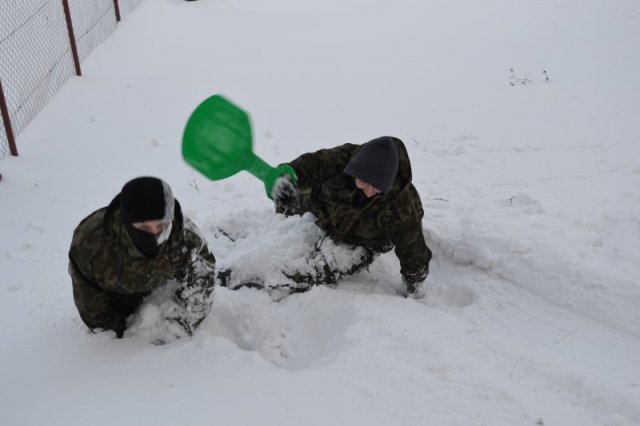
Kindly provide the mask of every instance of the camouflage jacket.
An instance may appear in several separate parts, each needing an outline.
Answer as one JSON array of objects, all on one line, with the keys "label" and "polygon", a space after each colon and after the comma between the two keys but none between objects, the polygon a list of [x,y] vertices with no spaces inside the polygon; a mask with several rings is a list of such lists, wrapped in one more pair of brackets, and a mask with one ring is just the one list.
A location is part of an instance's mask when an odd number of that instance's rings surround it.
[{"label": "camouflage jacket", "polygon": [[192,333],[209,312],[212,301],[215,261],[197,227],[188,218],[183,218],[179,203],[175,202],[175,215],[170,236],[163,246],[158,257],[154,259],[147,259],[138,251],[121,221],[119,195],[106,207],[98,210],[86,217],[75,229],[69,253],[69,272],[72,278],[74,301],[84,322],[91,328],[101,328],[123,332],[126,316],[134,311],[146,295],[172,281],[177,282],[175,297],[177,308],[167,320],[178,322],[188,334]]},{"label": "camouflage jacket", "polygon": [[407,282],[413,284],[424,280],[428,273],[429,263],[432,255],[424,239],[421,220],[424,214],[419,194],[411,182],[412,178],[411,164],[405,146],[401,140],[394,138],[400,155],[400,163],[397,177],[390,191],[386,194],[380,194],[368,199],[364,195],[355,185],[354,178],[343,173],[345,166],[355,153],[360,149],[360,145],[349,144],[302,155],[288,164],[296,171],[300,192],[297,205],[292,213],[312,212],[317,218],[316,224],[328,233],[335,241],[371,247],[381,251],[389,250],[393,246],[401,265],[401,273]]}]

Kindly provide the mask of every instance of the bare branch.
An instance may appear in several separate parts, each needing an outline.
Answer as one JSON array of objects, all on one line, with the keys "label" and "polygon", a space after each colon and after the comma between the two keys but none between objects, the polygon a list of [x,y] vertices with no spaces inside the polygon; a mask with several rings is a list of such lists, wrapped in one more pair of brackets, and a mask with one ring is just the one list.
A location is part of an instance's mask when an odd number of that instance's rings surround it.
[{"label": "bare branch", "polygon": [[515,75],[515,71],[512,67],[510,70],[512,74],[511,73],[510,80],[510,85],[514,87],[516,83],[520,83],[521,85],[525,85],[529,83],[532,83],[532,81],[528,79],[528,74],[523,78],[521,78]]}]

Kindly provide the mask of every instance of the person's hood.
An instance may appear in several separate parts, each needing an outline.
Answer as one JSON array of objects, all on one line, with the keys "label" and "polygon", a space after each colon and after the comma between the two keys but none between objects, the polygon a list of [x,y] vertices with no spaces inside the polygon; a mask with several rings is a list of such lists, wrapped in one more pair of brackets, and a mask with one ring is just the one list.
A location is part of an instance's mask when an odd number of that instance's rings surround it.
[{"label": "person's hood", "polygon": [[397,148],[399,158],[398,171],[395,180],[387,194],[396,194],[402,191],[412,184],[412,171],[410,159],[404,143],[399,139],[395,137],[390,137],[393,141]]},{"label": "person's hood", "polygon": [[384,136],[369,141],[359,147],[351,157],[344,169],[344,173],[369,184],[386,194],[391,190],[399,169],[399,153],[393,137]]}]

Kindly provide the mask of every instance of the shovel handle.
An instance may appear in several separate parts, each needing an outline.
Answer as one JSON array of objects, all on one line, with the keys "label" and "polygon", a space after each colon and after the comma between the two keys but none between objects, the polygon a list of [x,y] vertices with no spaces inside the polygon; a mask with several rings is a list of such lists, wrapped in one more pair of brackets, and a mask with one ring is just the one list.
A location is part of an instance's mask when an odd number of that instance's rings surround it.
[{"label": "shovel handle", "polygon": [[252,152],[248,155],[247,162],[243,168],[250,173],[259,179],[264,183],[267,196],[272,199],[271,193],[276,180],[285,173],[289,175],[294,185],[297,181],[297,177],[293,168],[286,164],[282,164],[276,167],[271,166],[254,153]]}]

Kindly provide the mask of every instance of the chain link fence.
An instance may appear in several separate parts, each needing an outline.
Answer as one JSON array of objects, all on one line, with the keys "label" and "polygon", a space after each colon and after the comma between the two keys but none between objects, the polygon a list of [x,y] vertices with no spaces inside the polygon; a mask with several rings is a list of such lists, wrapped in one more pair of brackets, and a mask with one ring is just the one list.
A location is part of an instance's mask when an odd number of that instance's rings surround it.
[{"label": "chain link fence", "polygon": [[0,0],[0,93],[0,103],[3,118],[0,122],[0,160],[10,153],[17,155],[13,136],[21,132],[72,75],[81,73],[80,64],[90,53],[116,29],[117,19],[126,16],[144,0]]},{"label": "chain link fence", "polygon": [[[101,43],[114,32],[117,24],[113,0],[73,0],[69,0],[69,5],[71,13],[71,17],[78,50],[79,60],[84,61],[94,48]],[[92,3],[90,7],[85,6],[88,3]]]},{"label": "chain link fence", "polygon": [[120,0],[118,1],[120,13],[123,17],[127,15],[140,4],[143,0]]}]

